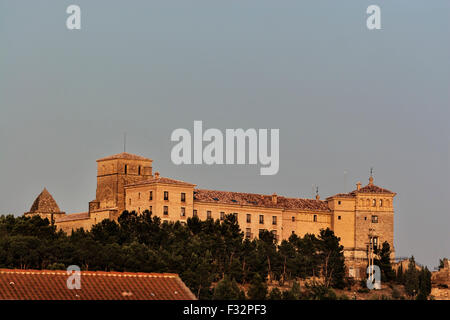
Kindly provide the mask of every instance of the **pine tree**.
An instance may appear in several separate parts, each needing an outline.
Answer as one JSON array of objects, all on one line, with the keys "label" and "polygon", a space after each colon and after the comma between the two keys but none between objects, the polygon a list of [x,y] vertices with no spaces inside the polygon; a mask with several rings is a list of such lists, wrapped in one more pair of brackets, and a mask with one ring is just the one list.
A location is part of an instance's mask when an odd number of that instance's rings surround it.
[{"label": "pine tree", "polygon": [[419,273],[416,268],[414,257],[412,256],[410,259],[409,263],[408,268],[405,273],[404,279],[405,290],[408,295],[412,297],[413,297],[418,293],[419,285]]},{"label": "pine tree", "polygon": [[230,280],[230,276],[226,275],[225,276],[222,280],[218,282],[214,290],[213,299],[214,300],[237,300],[241,298],[241,293],[235,280]]},{"label": "pine tree", "polygon": [[262,300],[266,299],[267,291],[267,287],[265,283],[258,274],[255,274],[255,275],[251,283],[251,285],[248,291],[248,296],[250,300]]}]

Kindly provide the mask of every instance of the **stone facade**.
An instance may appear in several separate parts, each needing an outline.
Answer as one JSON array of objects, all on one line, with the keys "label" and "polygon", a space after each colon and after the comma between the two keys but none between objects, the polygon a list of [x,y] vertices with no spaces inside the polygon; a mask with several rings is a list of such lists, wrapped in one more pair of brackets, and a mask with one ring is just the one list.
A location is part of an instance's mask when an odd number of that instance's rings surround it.
[{"label": "stone facade", "polygon": [[[274,194],[268,195],[199,189],[193,184],[161,176],[152,172],[152,160],[126,152],[97,160],[97,182],[96,199],[90,202],[88,212],[67,215],[60,213],[55,201],[53,208],[53,214],[58,211],[58,217],[54,220],[57,228],[67,232],[81,228],[88,229],[105,219],[117,220],[123,210],[134,211],[141,213],[148,210],[165,221],[180,221],[184,224],[188,218],[196,215],[201,219],[222,219],[226,214],[235,213],[246,238],[256,238],[261,230],[268,230],[274,233],[279,241],[289,238],[293,233],[302,236],[308,233],[318,234],[320,229],[331,228],[341,240],[350,273],[365,272],[369,243],[380,246],[384,241],[388,241],[392,249],[394,258],[393,234],[394,226],[394,217],[393,201],[396,194],[386,189],[374,185],[373,177],[369,178],[369,183],[363,188],[359,182],[354,191],[335,195],[322,200],[317,195],[315,199],[290,198]],[[48,200],[48,193],[35,199],[40,203]],[[29,214],[37,214],[36,210],[34,204]]]}]

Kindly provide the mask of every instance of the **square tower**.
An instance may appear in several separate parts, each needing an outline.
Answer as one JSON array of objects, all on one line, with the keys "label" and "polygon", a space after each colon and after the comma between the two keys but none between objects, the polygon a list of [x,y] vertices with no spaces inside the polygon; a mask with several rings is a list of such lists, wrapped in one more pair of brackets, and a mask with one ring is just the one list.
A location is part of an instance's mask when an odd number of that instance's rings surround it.
[{"label": "square tower", "polygon": [[114,210],[120,215],[125,208],[125,191],[124,187],[129,184],[136,183],[142,181],[147,180],[152,178],[152,161],[151,159],[124,152],[97,160],[97,179],[96,200],[91,202],[89,207],[89,211],[109,209]]}]

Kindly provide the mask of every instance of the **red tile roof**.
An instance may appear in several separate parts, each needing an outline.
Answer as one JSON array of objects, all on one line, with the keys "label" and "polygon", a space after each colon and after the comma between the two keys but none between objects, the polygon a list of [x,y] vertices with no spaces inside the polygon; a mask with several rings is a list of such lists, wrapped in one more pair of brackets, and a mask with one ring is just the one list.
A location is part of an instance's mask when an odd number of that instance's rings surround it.
[{"label": "red tile roof", "polygon": [[277,202],[275,205],[272,201],[272,195],[267,195],[247,193],[222,191],[201,189],[195,189],[194,194],[194,200],[206,202],[240,205],[246,205],[271,208],[308,210],[319,210],[330,211],[326,201],[312,199],[290,198],[281,196],[277,196]]},{"label": "red tile roof", "polygon": [[153,177],[153,178],[126,185],[126,187],[133,186],[146,185],[159,183],[163,184],[180,185],[185,186],[189,186],[191,187],[196,185],[194,184],[193,184],[179,180],[163,177],[157,176]]},{"label": "red tile roof", "polygon": [[73,213],[64,215],[55,219],[56,224],[57,223],[59,222],[72,221],[86,219],[90,218],[89,217],[89,212],[84,212],[80,213]]},{"label": "red tile roof", "polygon": [[99,272],[81,271],[81,289],[67,289],[67,281],[69,276],[66,271],[0,269],[0,300],[195,300],[196,298],[176,274],[160,273]]},{"label": "red tile roof", "polygon": [[356,197],[357,194],[362,193],[384,194],[396,195],[395,194],[395,193],[391,191],[372,184],[369,184],[364,187],[363,187],[358,190],[357,189],[352,191],[353,192],[346,193],[342,193],[336,194],[328,198],[339,197]]},{"label": "red tile roof", "polygon": [[143,160],[152,161],[151,159],[147,158],[137,155],[124,152],[120,153],[109,156],[96,160],[97,162],[101,161],[119,159],[138,160]]}]

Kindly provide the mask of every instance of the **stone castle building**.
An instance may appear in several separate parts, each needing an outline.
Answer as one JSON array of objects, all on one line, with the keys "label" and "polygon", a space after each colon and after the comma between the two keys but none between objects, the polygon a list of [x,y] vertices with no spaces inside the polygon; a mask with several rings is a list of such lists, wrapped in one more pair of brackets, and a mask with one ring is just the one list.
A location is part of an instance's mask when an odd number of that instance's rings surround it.
[{"label": "stone castle building", "polygon": [[[153,173],[151,159],[127,153],[121,153],[97,160],[97,187],[95,200],[91,201],[87,212],[68,214],[63,213],[45,188],[36,199],[27,215],[38,215],[46,217],[60,229],[67,232],[81,228],[88,229],[105,219],[117,220],[120,214],[125,210],[141,213],[148,210],[165,221],[179,221],[184,224],[189,217],[197,216],[201,219],[223,219],[226,214],[236,214],[241,229],[247,238],[254,238],[263,230],[271,231],[279,241],[289,238],[292,233],[302,236],[308,233],[318,234],[321,229],[330,228],[341,240],[347,262],[354,261],[356,266],[358,261],[367,260],[369,244],[377,247],[385,241],[389,242],[394,255],[393,237],[394,223],[393,201],[396,193],[374,185],[373,177],[369,177],[369,183],[364,187],[358,182],[354,191],[347,193],[340,193],[321,200],[317,195],[315,199],[290,198],[274,194],[268,195],[199,189],[195,184],[160,176],[158,172]],[[356,269],[349,267],[350,274]]]}]

